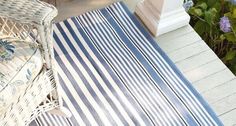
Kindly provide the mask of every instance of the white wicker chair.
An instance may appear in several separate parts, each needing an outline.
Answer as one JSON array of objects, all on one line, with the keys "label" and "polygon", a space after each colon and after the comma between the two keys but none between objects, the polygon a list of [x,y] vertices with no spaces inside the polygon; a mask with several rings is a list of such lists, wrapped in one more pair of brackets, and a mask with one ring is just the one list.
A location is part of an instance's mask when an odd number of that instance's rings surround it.
[{"label": "white wicker chair", "polygon": [[[6,83],[1,79],[1,73],[0,76],[0,103],[5,100],[4,104],[0,105],[0,126],[16,126],[27,125],[41,113],[51,110],[56,108],[57,113],[62,114],[65,112],[65,115],[70,116],[70,112],[64,111],[61,113],[57,111],[64,107],[62,107],[62,100],[58,94],[57,79],[57,73],[55,69],[54,62],[54,57],[52,37],[52,22],[53,18],[57,15],[57,9],[49,4],[42,2],[38,0],[0,0],[0,39],[3,43],[5,41],[11,43],[27,43],[29,45],[34,45],[33,48],[38,48],[41,58],[42,64],[40,70],[36,75],[36,77],[31,78],[27,76],[28,81],[25,81],[24,86],[21,86],[19,92],[18,89],[18,85],[13,85],[10,81]],[[5,68],[1,68],[1,64],[7,65],[12,61],[0,61],[0,73]],[[18,92],[11,95],[12,91],[16,91]],[[19,71],[25,70],[22,67]],[[16,65],[19,63],[15,63]]]}]

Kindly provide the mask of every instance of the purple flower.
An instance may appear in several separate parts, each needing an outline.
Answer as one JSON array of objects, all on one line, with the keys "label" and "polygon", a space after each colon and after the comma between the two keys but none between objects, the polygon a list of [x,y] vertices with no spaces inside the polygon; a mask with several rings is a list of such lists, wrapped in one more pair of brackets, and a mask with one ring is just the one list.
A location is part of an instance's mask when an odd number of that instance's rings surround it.
[{"label": "purple flower", "polygon": [[231,27],[230,22],[228,17],[225,16],[221,18],[220,21],[220,29],[224,32],[226,33],[231,31]]},{"label": "purple flower", "polygon": [[187,12],[194,4],[192,0],[189,0],[187,1],[183,4],[183,6]]},{"label": "purple flower", "polygon": [[236,5],[236,0],[230,0],[230,2],[234,5]]}]

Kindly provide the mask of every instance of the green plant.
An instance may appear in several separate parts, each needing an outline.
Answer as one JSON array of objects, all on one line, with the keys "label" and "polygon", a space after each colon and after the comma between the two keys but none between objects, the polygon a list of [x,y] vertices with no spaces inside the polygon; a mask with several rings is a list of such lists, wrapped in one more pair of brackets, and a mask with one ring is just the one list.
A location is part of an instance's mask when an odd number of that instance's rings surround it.
[{"label": "green plant", "polygon": [[193,26],[196,31],[203,39],[209,46],[218,56],[232,71],[236,76],[236,0],[224,1],[226,0],[194,0],[194,6],[189,9],[188,12],[191,16],[191,20],[190,24]]}]

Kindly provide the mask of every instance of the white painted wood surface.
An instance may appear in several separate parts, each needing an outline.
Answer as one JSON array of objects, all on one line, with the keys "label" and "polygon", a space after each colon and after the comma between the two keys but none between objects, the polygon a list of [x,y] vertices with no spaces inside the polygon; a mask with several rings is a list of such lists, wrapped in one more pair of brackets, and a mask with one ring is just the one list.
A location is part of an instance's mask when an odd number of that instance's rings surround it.
[{"label": "white painted wood surface", "polygon": [[[219,59],[214,53],[204,42],[194,30],[189,25],[170,32],[157,37],[156,39],[159,45],[175,63],[182,73],[192,82],[194,87],[199,91],[214,110],[226,126],[231,126],[236,125],[236,78],[230,71]],[[78,15],[86,11],[95,9],[103,7],[118,0],[92,0],[88,1],[80,0],[72,0],[74,1],[59,4],[59,15],[57,18],[58,20],[62,20],[72,16]],[[135,5],[141,0],[123,0],[127,4],[131,11],[134,11]]]},{"label": "white painted wood surface", "polygon": [[181,28],[171,32],[167,33],[156,38],[157,42],[159,45],[175,63],[177,66],[185,76],[201,94],[210,105],[216,113],[226,126],[232,126],[236,125],[236,77],[232,73],[221,61],[199,36],[192,28],[190,25],[185,27]]},{"label": "white painted wood surface", "polygon": [[147,27],[153,35],[158,36],[160,35],[179,28],[183,26],[188,25],[190,18],[190,16],[188,15],[183,7],[183,0],[141,0],[137,5],[135,9],[135,13],[137,14]]}]

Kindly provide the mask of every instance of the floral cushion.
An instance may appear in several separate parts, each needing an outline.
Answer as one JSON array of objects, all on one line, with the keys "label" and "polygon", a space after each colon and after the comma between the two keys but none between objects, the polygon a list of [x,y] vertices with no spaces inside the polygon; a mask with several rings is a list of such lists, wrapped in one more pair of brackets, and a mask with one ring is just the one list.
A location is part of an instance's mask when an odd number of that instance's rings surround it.
[{"label": "floral cushion", "polygon": [[22,41],[9,38],[4,38],[6,39],[0,39],[0,112],[10,105],[13,101],[17,100],[17,99],[22,92],[24,92],[29,82],[31,82],[37,75],[40,71],[42,67],[43,64],[40,51],[39,50],[37,45],[29,42],[22,42]]}]

